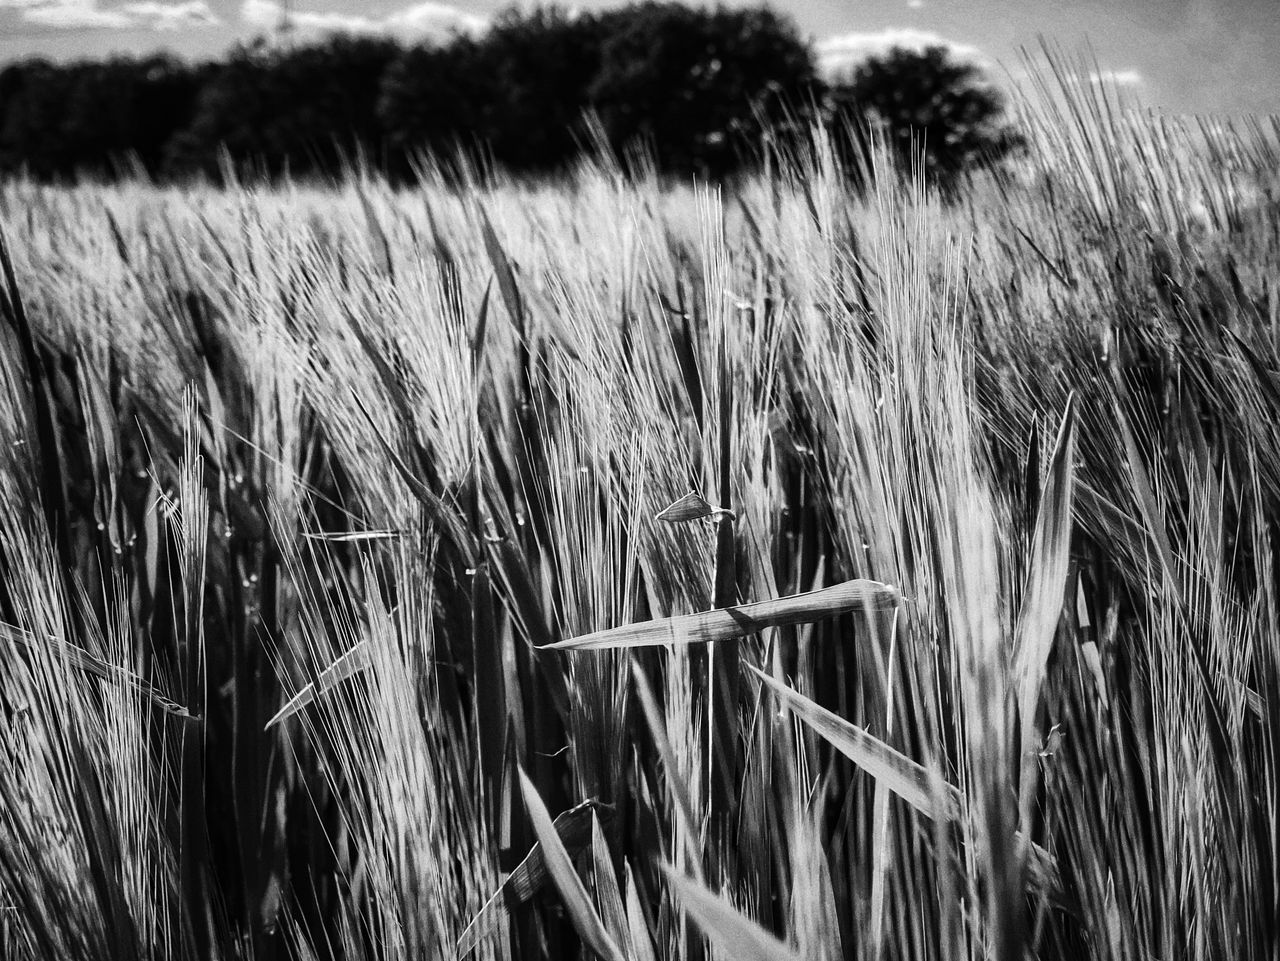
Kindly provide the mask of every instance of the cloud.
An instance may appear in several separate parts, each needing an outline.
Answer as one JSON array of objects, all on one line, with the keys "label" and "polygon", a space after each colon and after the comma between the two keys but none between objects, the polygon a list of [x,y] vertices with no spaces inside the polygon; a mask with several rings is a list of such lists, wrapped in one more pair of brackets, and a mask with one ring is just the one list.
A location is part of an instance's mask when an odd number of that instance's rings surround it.
[{"label": "cloud", "polygon": [[934,32],[907,27],[886,29],[876,32],[852,32],[829,37],[817,43],[817,51],[820,67],[829,77],[845,72],[871,57],[885,54],[895,47],[918,51],[934,46],[940,46],[949,50],[958,60],[983,61],[985,57],[978,48],[971,45],[951,41]]},{"label": "cloud", "polygon": [[99,9],[96,0],[0,0],[0,6],[22,10],[22,20],[39,25],[59,29],[112,28],[124,28],[132,25],[130,18],[120,11]]},{"label": "cloud", "polygon": [[151,29],[166,31],[218,25],[221,21],[211,8],[206,0],[184,0],[168,3],[157,0],[137,0],[123,5],[120,10],[133,18],[147,22]]},{"label": "cloud", "polygon": [[[374,21],[361,15],[330,12],[292,11],[289,16],[289,23],[296,29],[335,32],[370,32],[375,29]],[[240,10],[241,20],[254,27],[274,30],[282,23],[283,7],[277,0],[245,0]]]},{"label": "cloud", "polygon": [[386,21],[392,29],[407,33],[438,33],[457,28],[461,32],[478,33],[488,26],[488,20],[481,16],[466,13],[449,4],[427,0],[407,7],[390,16]]},{"label": "cloud", "polygon": [[164,30],[215,25],[220,22],[206,0],[179,0],[172,2],[157,0],[137,0],[105,9],[95,0],[0,0],[0,8],[19,10],[24,21],[55,29],[127,29]]},{"label": "cloud", "polygon": [[[372,17],[335,11],[291,10],[288,20],[293,29],[306,32],[383,33],[413,37],[446,35],[452,32],[475,33],[487,26],[486,18],[465,12],[450,4],[433,0],[424,0],[382,17]],[[267,30],[276,30],[282,23],[282,7],[279,0],[244,0],[240,10],[241,19],[248,25]]]}]

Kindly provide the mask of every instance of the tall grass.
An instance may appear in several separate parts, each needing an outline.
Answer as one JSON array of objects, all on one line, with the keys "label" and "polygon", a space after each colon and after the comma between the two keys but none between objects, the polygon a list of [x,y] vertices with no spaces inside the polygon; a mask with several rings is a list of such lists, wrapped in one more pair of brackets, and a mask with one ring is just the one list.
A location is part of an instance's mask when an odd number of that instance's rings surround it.
[{"label": "tall grass", "polygon": [[[1273,541],[1280,510],[1279,130],[1264,123],[1192,125],[1123,108],[1052,51],[1041,89],[1022,103],[1030,154],[1017,170],[979,176],[952,206],[880,163],[866,195],[853,194],[826,139],[757,179],[721,189],[626,181],[602,163],[555,187],[486,182],[395,192],[371,180],[331,189],[0,188],[5,247],[0,420],[0,932],[12,957],[714,958],[1271,957],[1278,937],[1276,716],[1280,699],[1280,612]],[[707,502],[706,518],[654,518],[692,489]]]}]

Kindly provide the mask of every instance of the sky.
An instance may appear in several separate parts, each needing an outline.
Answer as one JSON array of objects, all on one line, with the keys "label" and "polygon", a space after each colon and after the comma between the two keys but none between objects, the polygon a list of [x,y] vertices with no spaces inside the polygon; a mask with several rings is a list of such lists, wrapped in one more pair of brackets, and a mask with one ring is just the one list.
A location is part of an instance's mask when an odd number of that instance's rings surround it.
[{"label": "sky", "polygon": [[[937,43],[951,47],[959,56],[976,61],[1005,82],[1017,82],[1025,71],[1021,50],[1036,50],[1042,36],[1071,54],[1086,54],[1093,64],[1083,79],[1116,85],[1138,102],[1173,114],[1280,114],[1280,0],[772,0],[771,6],[793,17],[802,34],[813,41],[827,70],[836,70],[895,45],[917,48]],[[281,0],[0,0],[0,63],[35,55],[61,59],[166,50],[190,58],[217,57],[237,42],[275,31],[281,19]],[[296,37],[303,38],[334,30],[385,32],[406,40],[447,36],[451,30],[476,32],[510,0],[289,0]],[[601,9],[618,0],[561,0],[569,9]],[[728,6],[753,5],[759,0],[726,0]]]}]

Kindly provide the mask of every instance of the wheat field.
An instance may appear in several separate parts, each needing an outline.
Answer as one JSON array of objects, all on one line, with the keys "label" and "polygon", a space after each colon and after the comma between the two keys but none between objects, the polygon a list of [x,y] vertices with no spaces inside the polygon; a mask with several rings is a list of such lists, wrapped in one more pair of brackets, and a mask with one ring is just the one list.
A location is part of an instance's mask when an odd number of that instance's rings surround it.
[{"label": "wheat field", "polygon": [[1274,958],[1280,941],[1277,749],[1280,663],[1280,126],[1182,123],[1125,109],[1102,91],[1047,81],[1021,104],[1029,151],[1014,170],[977,176],[955,204],[877,162],[868,190],[854,191],[825,139],[723,188],[627,179],[602,160],[553,185],[489,178],[395,190],[367,175],[334,185],[0,187],[4,265],[0,424],[0,955],[16,958],[563,958],[646,959]]}]

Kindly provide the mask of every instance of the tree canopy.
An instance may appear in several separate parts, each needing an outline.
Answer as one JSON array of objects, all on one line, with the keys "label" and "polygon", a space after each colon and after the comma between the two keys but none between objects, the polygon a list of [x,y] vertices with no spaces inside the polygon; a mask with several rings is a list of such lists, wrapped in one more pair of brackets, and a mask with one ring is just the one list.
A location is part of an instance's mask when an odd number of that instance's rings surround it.
[{"label": "tree canopy", "polygon": [[606,15],[601,66],[590,87],[590,102],[598,111],[611,144],[617,149],[641,140],[649,146],[662,169],[722,175],[733,169],[767,123],[780,119],[785,108],[802,109],[818,83],[813,55],[790,22],[767,8],[704,12],[672,3],[651,3]]},{"label": "tree canopy", "polygon": [[192,121],[199,92],[211,73],[208,67],[190,67],[170,57],[158,56],[138,60],[118,59],[61,66],[42,60],[27,61],[0,69],[0,170],[23,169],[44,180],[79,172],[110,174],[135,161],[151,172],[163,168],[165,152],[174,132]]},{"label": "tree canopy", "polygon": [[334,173],[360,153],[367,153],[376,164],[381,158],[382,131],[374,110],[385,72],[402,51],[394,42],[381,38],[335,35],[318,44],[280,50],[261,44],[240,48],[204,83],[194,115],[186,127],[174,133],[166,159],[171,168],[203,170],[215,174],[221,150],[234,159],[250,163],[269,176],[284,173]]},{"label": "tree canopy", "polygon": [[543,174],[565,168],[601,136],[618,158],[640,153],[663,173],[721,178],[747,167],[758,155],[764,131],[826,122],[853,129],[877,122],[905,163],[920,146],[928,174],[945,187],[983,155],[1000,155],[1011,141],[1001,124],[1001,101],[973,65],[954,61],[941,47],[918,53],[899,50],[867,62],[836,83],[822,81],[812,49],[790,20],[768,8],[697,8],[653,0],[599,12],[572,14],[554,7],[506,11],[485,32],[405,48],[383,36],[335,36],[301,46],[260,41],[236,48],[221,62],[192,65],[167,57],[58,64],[33,59],[0,70],[0,171],[21,171],[46,181],[140,170],[160,178],[221,174],[226,162],[244,174],[333,177],[357,161],[396,178],[411,177],[418,156],[462,154],[513,172]]},{"label": "tree canopy", "polygon": [[925,175],[945,189],[953,188],[958,177],[982,159],[999,159],[1015,146],[1017,139],[1004,120],[1003,100],[998,91],[987,82],[976,64],[955,59],[944,47],[936,46],[920,51],[897,48],[859,64],[850,75],[830,86],[828,97],[837,121],[849,127],[870,122],[879,127],[904,168],[922,162]]}]

